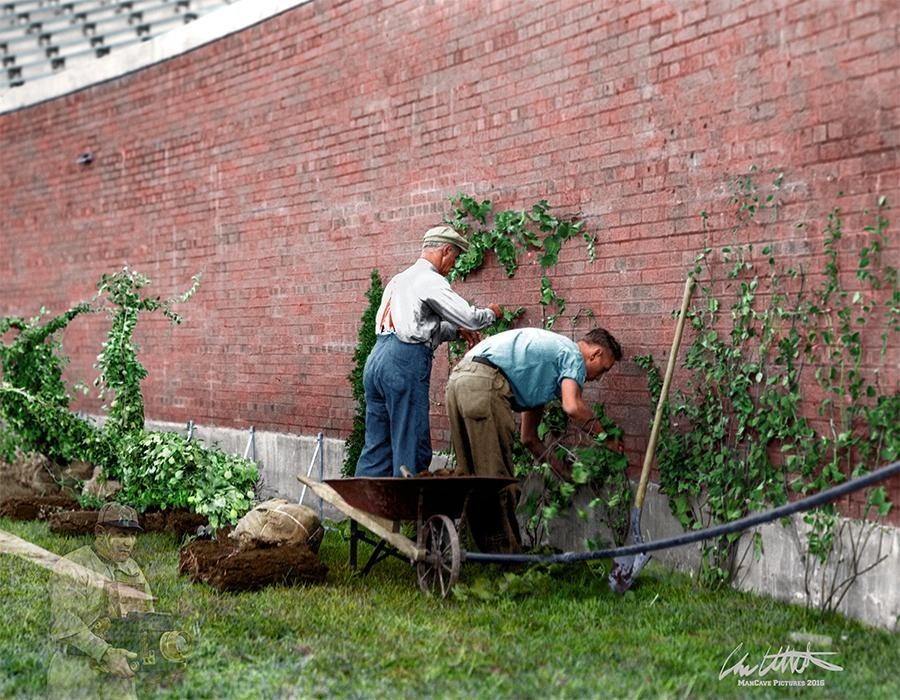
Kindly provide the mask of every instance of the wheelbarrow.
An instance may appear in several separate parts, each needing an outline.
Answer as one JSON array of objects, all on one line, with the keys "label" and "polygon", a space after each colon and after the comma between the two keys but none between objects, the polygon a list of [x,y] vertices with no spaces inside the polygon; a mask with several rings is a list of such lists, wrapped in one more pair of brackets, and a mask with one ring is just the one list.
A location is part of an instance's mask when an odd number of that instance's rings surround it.
[{"label": "wheelbarrow", "polygon": [[[367,573],[376,562],[392,554],[415,565],[419,586],[426,593],[446,597],[458,579],[461,562],[465,553],[461,550],[458,531],[454,521],[462,520],[471,496],[487,496],[517,482],[514,478],[481,476],[424,476],[408,478],[388,477],[362,477],[317,481],[300,474],[298,479],[322,499],[351,519],[350,564],[356,569],[357,543],[362,540],[375,547],[361,574]],[[416,522],[416,540],[412,541],[397,530],[400,521]],[[379,538],[375,540],[359,529],[358,524]]]}]

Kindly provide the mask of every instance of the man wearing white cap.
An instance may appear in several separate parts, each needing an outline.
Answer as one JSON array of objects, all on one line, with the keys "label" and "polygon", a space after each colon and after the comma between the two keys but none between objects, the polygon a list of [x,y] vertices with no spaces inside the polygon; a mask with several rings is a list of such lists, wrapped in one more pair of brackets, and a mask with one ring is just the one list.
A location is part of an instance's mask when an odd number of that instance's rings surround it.
[{"label": "man wearing white cap", "polygon": [[427,469],[432,459],[429,417],[429,391],[433,352],[444,341],[463,338],[472,343],[478,338],[476,331],[491,325],[502,313],[499,305],[491,304],[486,308],[476,308],[453,291],[445,277],[453,267],[459,254],[468,250],[468,241],[449,226],[443,225],[429,229],[424,235],[421,256],[416,263],[391,279],[384,291],[376,317],[376,343],[366,362],[363,378],[366,402],[366,431],[365,444],[356,468],[356,476],[401,476],[401,466],[414,474]]}]

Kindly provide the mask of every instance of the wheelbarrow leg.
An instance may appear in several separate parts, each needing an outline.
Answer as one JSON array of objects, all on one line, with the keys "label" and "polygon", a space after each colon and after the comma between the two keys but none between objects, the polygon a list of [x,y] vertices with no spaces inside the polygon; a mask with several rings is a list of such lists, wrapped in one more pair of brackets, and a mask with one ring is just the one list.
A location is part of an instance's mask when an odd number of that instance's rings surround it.
[{"label": "wheelbarrow leg", "polygon": [[374,565],[382,560],[391,554],[390,550],[386,549],[389,545],[383,540],[379,540],[376,544],[366,564],[360,572],[360,576],[364,576],[372,569]]},{"label": "wheelbarrow leg", "polygon": [[468,517],[467,517],[471,492],[469,490],[464,497],[461,512],[456,524],[458,539],[462,542],[466,541],[468,524]]},{"label": "wheelbarrow leg", "polygon": [[357,553],[359,534],[359,527],[357,523],[354,519],[350,518],[350,568],[355,571],[357,568]]}]

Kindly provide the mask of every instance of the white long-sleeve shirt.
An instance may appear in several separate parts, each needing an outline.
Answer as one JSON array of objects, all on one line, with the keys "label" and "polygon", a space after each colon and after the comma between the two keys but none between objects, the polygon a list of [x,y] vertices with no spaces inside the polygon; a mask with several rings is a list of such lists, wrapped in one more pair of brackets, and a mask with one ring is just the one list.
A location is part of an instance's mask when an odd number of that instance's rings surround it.
[{"label": "white long-sleeve shirt", "polygon": [[471,330],[479,330],[488,326],[496,320],[493,312],[489,309],[477,309],[453,291],[448,281],[425,258],[419,258],[415,264],[393,277],[385,288],[376,317],[376,333],[380,335],[394,333],[399,340],[409,343],[426,343],[433,349],[445,341],[455,339],[460,326]]}]

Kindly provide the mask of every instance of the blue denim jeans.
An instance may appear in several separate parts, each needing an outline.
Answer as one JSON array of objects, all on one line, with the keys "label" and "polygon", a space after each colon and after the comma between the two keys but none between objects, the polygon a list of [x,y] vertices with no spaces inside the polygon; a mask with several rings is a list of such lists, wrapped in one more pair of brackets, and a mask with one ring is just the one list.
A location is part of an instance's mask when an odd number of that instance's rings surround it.
[{"label": "blue denim jeans", "polygon": [[366,426],[365,445],[357,464],[356,476],[401,476],[400,467],[405,465],[412,474],[427,470],[432,458],[429,416],[429,389],[433,355],[431,348],[424,344],[404,343],[391,334],[378,336],[376,343],[365,364],[363,379],[366,403]]}]

